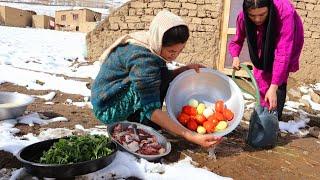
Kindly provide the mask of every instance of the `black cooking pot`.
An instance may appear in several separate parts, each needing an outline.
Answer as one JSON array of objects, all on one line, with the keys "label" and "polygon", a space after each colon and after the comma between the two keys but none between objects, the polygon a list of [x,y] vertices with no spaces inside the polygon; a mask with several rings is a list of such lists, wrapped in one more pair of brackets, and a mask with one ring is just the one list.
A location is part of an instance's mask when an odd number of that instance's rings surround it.
[{"label": "black cooking pot", "polygon": [[116,155],[117,146],[114,142],[110,142],[112,147],[113,151],[110,155],[93,160],[70,164],[46,164],[38,163],[40,158],[43,154],[43,151],[47,151],[53,144],[55,142],[59,141],[59,139],[48,140],[39,142],[25,147],[25,148],[21,149],[17,155],[17,158],[23,165],[26,168],[27,172],[34,176],[40,177],[55,178],[64,179],[86,174],[93,172],[103,168],[110,164],[114,159]]}]

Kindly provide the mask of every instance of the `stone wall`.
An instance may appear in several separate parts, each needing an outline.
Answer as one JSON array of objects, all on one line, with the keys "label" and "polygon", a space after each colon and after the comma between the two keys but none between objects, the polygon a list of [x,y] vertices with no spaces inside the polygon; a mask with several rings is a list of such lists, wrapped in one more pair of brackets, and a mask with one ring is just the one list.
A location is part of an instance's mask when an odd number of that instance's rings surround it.
[{"label": "stone wall", "polygon": [[185,49],[183,51],[179,56],[177,61],[183,63],[200,62],[210,67],[216,67],[215,62],[219,59],[220,37],[220,27],[222,15],[222,1],[218,0],[168,0],[164,1],[156,0],[134,0],[127,3],[120,8],[113,12],[93,31],[87,35],[88,57],[91,60],[96,60],[102,53],[104,49],[122,35],[139,30],[147,30],[152,19],[161,9],[166,9],[182,17],[187,23],[190,29],[190,38]]},{"label": "stone wall", "polygon": [[300,62],[300,70],[296,73],[293,74],[293,77],[299,82],[311,83],[320,82],[320,77],[319,73],[320,69],[320,0],[293,0],[293,3],[296,8],[298,13],[302,18],[304,26],[305,36],[305,41]]}]

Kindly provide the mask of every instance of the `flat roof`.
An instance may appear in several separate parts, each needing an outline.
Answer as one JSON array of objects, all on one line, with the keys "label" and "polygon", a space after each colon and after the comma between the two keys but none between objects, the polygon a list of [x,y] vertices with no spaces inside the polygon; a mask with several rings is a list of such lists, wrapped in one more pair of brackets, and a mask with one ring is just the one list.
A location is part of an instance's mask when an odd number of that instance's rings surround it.
[{"label": "flat roof", "polygon": [[81,8],[79,9],[74,9],[62,10],[58,10],[55,12],[59,12],[72,11],[84,10],[88,10],[99,14],[103,14],[102,13],[94,11],[90,9],[86,8]]}]

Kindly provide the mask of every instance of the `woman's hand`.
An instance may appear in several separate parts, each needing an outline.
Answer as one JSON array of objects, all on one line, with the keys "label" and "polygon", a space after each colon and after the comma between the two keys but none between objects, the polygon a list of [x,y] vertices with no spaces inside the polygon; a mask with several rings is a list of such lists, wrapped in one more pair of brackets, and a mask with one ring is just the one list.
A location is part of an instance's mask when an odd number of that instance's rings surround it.
[{"label": "woman's hand", "polygon": [[265,99],[264,100],[269,103],[269,110],[275,110],[277,107],[277,92],[276,94],[278,87],[279,86],[272,84],[269,88],[265,96]]},{"label": "woman's hand", "polygon": [[232,65],[233,69],[238,70],[240,70],[240,61],[239,57],[234,57],[233,60]]},{"label": "woman's hand", "polygon": [[194,69],[197,73],[201,72],[199,70],[200,68],[204,68],[206,67],[200,64],[188,64],[186,67],[188,68],[185,70]]},{"label": "woman's hand", "polygon": [[152,113],[151,120],[151,121],[157,124],[170,132],[178,135],[193,143],[200,145],[204,147],[211,147],[219,143],[223,139],[219,137],[215,137],[211,135],[207,134],[202,135],[195,132],[190,132],[192,131],[187,130],[172,120],[170,118],[167,113],[159,109],[157,109]]},{"label": "woman's hand", "polygon": [[185,137],[187,140],[199,145],[206,148],[215,146],[216,145],[220,143],[222,139],[221,137],[215,137],[211,135],[207,134],[201,134],[195,133],[191,133],[185,136]]}]

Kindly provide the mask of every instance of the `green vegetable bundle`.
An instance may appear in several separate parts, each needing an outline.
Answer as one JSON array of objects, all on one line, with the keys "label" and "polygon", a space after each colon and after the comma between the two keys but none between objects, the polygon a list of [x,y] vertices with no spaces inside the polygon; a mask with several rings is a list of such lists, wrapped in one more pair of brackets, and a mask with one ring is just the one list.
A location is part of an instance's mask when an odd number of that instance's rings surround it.
[{"label": "green vegetable bundle", "polygon": [[43,155],[40,159],[40,163],[49,164],[69,164],[81,162],[91,160],[97,159],[110,154],[115,150],[111,146],[111,139],[103,135],[86,135],[84,136],[73,136],[66,138],[61,139],[53,144],[53,146],[47,151],[43,151]]}]

